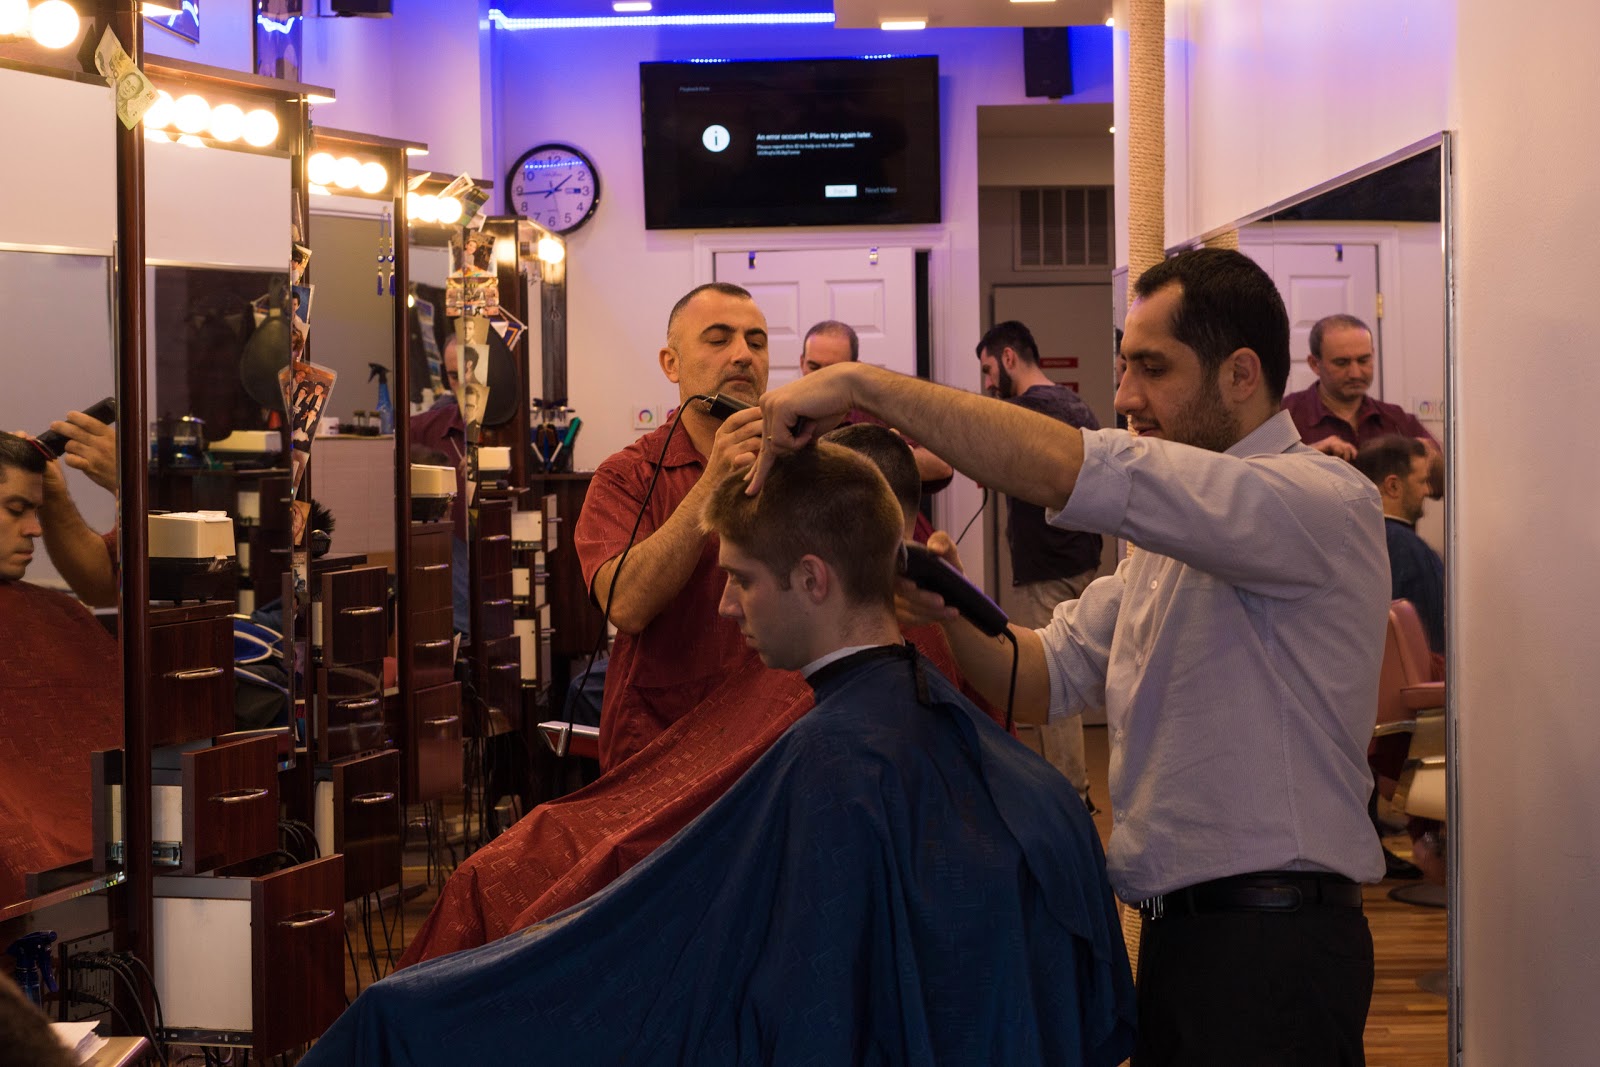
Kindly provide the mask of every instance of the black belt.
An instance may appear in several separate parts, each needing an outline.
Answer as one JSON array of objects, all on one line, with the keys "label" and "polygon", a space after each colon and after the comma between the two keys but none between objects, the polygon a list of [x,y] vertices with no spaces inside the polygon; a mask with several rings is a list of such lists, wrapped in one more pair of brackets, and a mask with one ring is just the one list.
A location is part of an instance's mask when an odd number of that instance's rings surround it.
[{"label": "black belt", "polygon": [[1323,907],[1358,909],[1362,907],[1361,887],[1350,879],[1331,873],[1285,871],[1237,875],[1197,884],[1141,901],[1138,908],[1145,917],[1155,920],[1174,916],[1243,911],[1290,913],[1306,908]]}]

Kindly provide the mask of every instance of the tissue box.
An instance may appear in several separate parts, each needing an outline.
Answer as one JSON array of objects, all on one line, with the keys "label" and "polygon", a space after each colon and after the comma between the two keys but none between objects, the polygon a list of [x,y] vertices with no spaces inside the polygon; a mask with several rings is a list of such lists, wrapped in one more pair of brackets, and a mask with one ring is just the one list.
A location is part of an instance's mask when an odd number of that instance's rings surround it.
[{"label": "tissue box", "polygon": [[237,572],[235,540],[232,520],[223,512],[186,512],[148,515],[148,545],[151,599],[176,601],[217,599],[232,600],[236,594]]},{"label": "tissue box", "polygon": [[509,471],[511,465],[510,446],[483,446],[478,449],[478,468],[480,475],[489,473]]},{"label": "tissue box", "polygon": [[439,521],[449,514],[457,488],[455,468],[447,466],[412,464],[410,471],[412,506],[412,521],[421,522]]}]

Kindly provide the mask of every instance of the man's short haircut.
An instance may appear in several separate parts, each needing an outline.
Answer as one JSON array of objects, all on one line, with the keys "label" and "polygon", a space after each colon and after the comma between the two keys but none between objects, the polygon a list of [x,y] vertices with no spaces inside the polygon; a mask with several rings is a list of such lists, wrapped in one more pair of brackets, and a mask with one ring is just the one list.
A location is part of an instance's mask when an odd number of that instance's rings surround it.
[{"label": "man's short haircut", "polygon": [[711,282],[697,286],[689,291],[677,301],[670,312],[667,327],[667,338],[669,346],[674,343],[673,332],[680,314],[691,301],[703,292],[711,291],[728,296],[753,301],[753,295],[747,290],[734,284],[725,282]]},{"label": "man's short haircut", "polygon": [[46,465],[46,458],[39,445],[11,433],[0,431],[0,475],[8,473],[13,467],[30,474],[44,474]]},{"label": "man's short haircut", "polygon": [[1318,320],[1311,329],[1309,339],[1310,353],[1317,358],[1321,358],[1323,340],[1328,330],[1347,329],[1359,329],[1371,334],[1370,327],[1358,317],[1344,313],[1337,313]]},{"label": "man's short haircut", "polygon": [[752,556],[771,571],[785,590],[790,576],[803,556],[816,555],[838,575],[844,596],[854,604],[891,606],[904,518],[884,477],[868,459],[828,441],[780,456],[773,465],[759,495],[747,496],[744,475],[737,472],[714,490],[702,520],[707,529]]},{"label": "man's short haircut", "polygon": [[910,520],[920,508],[922,487],[913,452],[901,435],[886,427],[870,423],[859,423],[839,427],[824,435],[823,440],[837,444],[869,459],[886,479],[906,519]]},{"label": "man's short haircut", "polygon": [[1250,258],[1234,250],[1205,248],[1185,251],[1146,270],[1134,285],[1136,298],[1145,299],[1172,284],[1181,287],[1179,303],[1170,326],[1174,338],[1195,351],[1208,375],[1215,378],[1222,363],[1236,350],[1249,347],[1260,358],[1269,399],[1281,402],[1290,367],[1289,321],[1281,295],[1267,273]]},{"label": "man's short haircut", "polygon": [[856,331],[849,324],[836,320],[824,320],[811,326],[804,336],[802,344],[802,355],[812,337],[820,334],[843,337],[847,340],[849,348],[849,360],[854,362],[859,360],[859,340]]},{"label": "man's short haircut", "polygon": [[1427,448],[1420,439],[1394,434],[1373,439],[1362,445],[1353,461],[1354,466],[1379,487],[1391,475],[1405,479],[1411,475],[1414,458],[1427,458]]},{"label": "man's short haircut", "polygon": [[991,326],[976,346],[976,354],[980,360],[986,351],[997,360],[1004,348],[1010,347],[1024,363],[1035,366],[1039,365],[1039,354],[1032,332],[1020,321],[1008,320]]}]

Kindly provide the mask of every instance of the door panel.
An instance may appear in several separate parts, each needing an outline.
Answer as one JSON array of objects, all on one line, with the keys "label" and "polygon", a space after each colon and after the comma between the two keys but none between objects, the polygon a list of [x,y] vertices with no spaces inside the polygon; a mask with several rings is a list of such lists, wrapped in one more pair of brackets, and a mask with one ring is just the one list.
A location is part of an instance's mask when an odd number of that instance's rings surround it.
[{"label": "door panel", "polygon": [[1372,326],[1375,354],[1381,366],[1381,327],[1377,314],[1377,245],[1341,242],[1261,244],[1241,242],[1241,251],[1255,259],[1271,275],[1285,302],[1291,325],[1291,367],[1286,392],[1294,392],[1313,386],[1317,380],[1304,359],[1310,353],[1309,336],[1312,326],[1325,316],[1343,312],[1357,317]]}]

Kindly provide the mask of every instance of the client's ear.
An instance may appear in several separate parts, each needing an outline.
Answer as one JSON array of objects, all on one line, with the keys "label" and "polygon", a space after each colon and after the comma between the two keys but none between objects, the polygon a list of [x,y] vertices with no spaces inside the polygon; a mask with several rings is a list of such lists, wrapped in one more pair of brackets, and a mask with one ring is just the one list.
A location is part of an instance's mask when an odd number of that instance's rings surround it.
[{"label": "client's ear", "polygon": [[808,554],[802,557],[797,564],[791,577],[791,585],[802,592],[814,603],[820,603],[826,599],[832,586],[833,576],[829,567],[820,557]]}]

